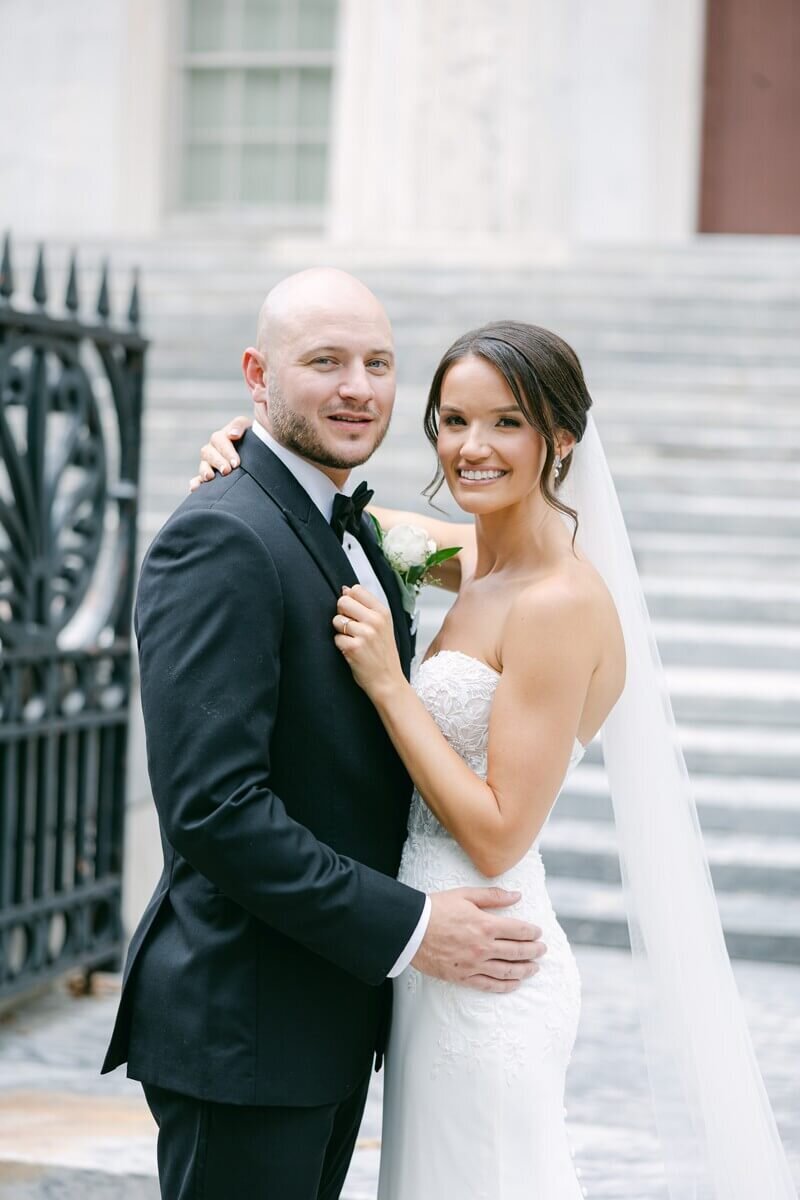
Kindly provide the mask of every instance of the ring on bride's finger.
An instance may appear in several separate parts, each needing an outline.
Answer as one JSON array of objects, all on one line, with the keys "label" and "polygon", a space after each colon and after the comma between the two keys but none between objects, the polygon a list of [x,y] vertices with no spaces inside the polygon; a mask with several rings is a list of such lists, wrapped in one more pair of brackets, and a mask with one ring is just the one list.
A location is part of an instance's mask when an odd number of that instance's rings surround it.
[{"label": "ring on bride's finger", "polygon": [[350,622],[350,618],[345,618],[341,630],[341,634],[347,636],[347,628]]}]

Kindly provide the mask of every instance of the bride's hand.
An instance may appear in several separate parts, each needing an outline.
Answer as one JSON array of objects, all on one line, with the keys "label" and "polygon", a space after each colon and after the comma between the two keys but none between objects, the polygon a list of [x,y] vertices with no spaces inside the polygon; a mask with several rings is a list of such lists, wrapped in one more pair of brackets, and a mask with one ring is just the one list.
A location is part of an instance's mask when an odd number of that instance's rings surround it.
[{"label": "bride's hand", "polygon": [[344,589],[337,606],[337,614],[334,618],[335,643],[351,668],[356,681],[374,701],[381,692],[406,682],[403,674],[396,643],[391,612],[362,585]]},{"label": "bride's hand", "polygon": [[216,472],[226,475],[239,465],[239,458],[233,443],[241,439],[246,431],[252,424],[252,418],[240,416],[232,420],[222,429],[213,432],[209,442],[202,447],[198,474],[190,480],[189,489],[192,493],[204,483],[213,480]]}]

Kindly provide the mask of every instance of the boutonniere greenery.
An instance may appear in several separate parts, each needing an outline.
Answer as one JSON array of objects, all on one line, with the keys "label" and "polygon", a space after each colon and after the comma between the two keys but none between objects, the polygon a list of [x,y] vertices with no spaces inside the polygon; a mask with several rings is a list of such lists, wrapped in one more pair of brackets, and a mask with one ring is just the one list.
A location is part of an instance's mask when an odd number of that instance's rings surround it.
[{"label": "boutonniere greenery", "polygon": [[451,547],[438,550],[436,542],[429,538],[425,530],[409,525],[398,525],[385,532],[376,518],[370,513],[378,542],[383,554],[393,571],[400,587],[404,610],[413,618],[415,614],[418,596],[427,576],[432,569],[459,553],[461,547]]}]

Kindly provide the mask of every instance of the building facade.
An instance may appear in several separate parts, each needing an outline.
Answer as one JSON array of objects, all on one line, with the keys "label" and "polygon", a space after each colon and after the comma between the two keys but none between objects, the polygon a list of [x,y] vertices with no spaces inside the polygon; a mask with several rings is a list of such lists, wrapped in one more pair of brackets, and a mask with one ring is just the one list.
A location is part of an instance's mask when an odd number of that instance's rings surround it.
[{"label": "building facade", "polygon": [[794,0],[424,0],[86,0],[74,5],[58,0],[0,0],[0,31],[5,49],[0,124],[3,223],[22,235],[82,239],[228,235],[349,247],[363,255],[468,257],[487,253],[525,259],[564,245],[604,242],[655,243],[685,240],[700,231],[800,233],[797,128],[800,72],[794,62],[799,9]]}]

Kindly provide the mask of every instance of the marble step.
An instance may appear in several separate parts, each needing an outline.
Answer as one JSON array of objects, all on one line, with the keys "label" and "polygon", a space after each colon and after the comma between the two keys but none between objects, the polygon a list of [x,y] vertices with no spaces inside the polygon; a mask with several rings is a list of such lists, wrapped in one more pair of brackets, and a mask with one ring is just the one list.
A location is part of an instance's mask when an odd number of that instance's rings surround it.
[{"label": "marble step", "polygon": [[[692,791],[704,832],[721,832],[754,834],[760,837],[800,838],[800,787],[795,779],[775,779],[741,776],[730,777],[705,774],[692,777]],[[557,814],[571,820],[613,823],[613,810],[605,769],[599,764],[584,763],[572,776],[557,801]]]},{"label": "marble step", "polygon": [[[797,898],[800,879],[800,838],[736,832],[705,831],[704,842],[715,888],[719,893],[727,891],[778,894]],[[541,836],[542,853],[549,876],[596,880],[616,884],[621,883],[615,827],[611,822],[602,823],[561,816],[557,807]]]},{"label": "marble step", "polygon": [[718,579],[710,578],[665,575],[661,564],[653,562],[651,569],[641,576],[651,617],[658,618],[744,622],[768,622],[784,628],[800,626],[800,584],[791,580],[775,580],[765,573],[753,569],[739,576],[725,579],[723,587]]},{"label": "marble step", "polygon": [[[703,306],[712,325],[733,309],[783,303],[786,307],[800,300],[798,256],[740,258],[735,248],[710,258],[693,246],[686,259],[658,260],[656,247],[651,258],[628,263],[602,262],[579,253],[570,262],[523,264],[514,270],[491,260],[477,269],[466,264],[398,267],[351,263],[349,267],[387,302],[456,303],[480,312],[488,297],[519,303],[593,302],[600,311],[613,311],[620,303],[632,309],[635,302],[659,303],[667,312],[684,313],[683,305]],[[174,238],[168,242],[146,241],[135,244],[81,242],[79,264],[80,279],[90,295],[98,281],[100,264],[107,253],[111,260],[113,290],[125,295],[126,274],[136,266],[143,274],[143,290],[154,302],[163,297],[190,296],[192,286],[202,279],[201,297],[225,295],[233,304],[247,287],[263,292],[294,269],[300,269],[314,258],[279,259],[263,242],[192,243]],[[13,257],[19,288],[25,287],[34,273],[36,249],[31,243],[14,242]],[[47,265],[54,285],[62,282],[73,247],[53,241],[46,246]]]},{"label": "marble step", "polygon": [[[720,892],[717,899],[729,952],[732,957],[794,964],[800,963],[800,901],[795,897],[743,892]],[[548,880],[548,890],[560,922],[572,943],[628,948],[629,940],[623,892],[617,884],[552,876]]]},{"label": "marble step", "polygon": [[[800,670],[800,627],[748,624],[718,621],[661,620],[654,621],[654,628],[662,659],[666,665],[678,665],[690,662],[695,667],[750,668],[754,671],[769,671],[784,672]],[[740,683],[746,688],[756,685],[764,699],[781,678],[766,677],[762,680],[743,673],[741,679],[730,676],[719,681],[727,689]],[[780,703],[784,698],[779,695],[776,699]]]},{"label": "marble step", "polygon": [[[721,534],[734,534],[738,537],[768,537],[771,544],[786,539],[797,539],[800,532],[800,499],[794,498],[684,495],[658,491],[652,488],[625,494],[624,512],[629,530],[650,530],[681,533],[700,533],[706,536]],[[800,435],[797,448],[800,452]]]},{"label": "marble step", "polygon": [[778,671],[743,669],[735,667],[701,666],[689,647],[686,656],[678,665],[667,665],[666,672],[675,715],[679,725],[703,725],[709,723],[728,726],[749,726],[755,729],[782,729],[797,730],[800,726],[800,672],[784,670]]},{"label": "marble step", "polygon": [[796,539],[754,535],[722,534],[707,536],[701,533],[678,533],[670,531],[641,531],[631,530],[631,541],[640,575],[668,574],[677,579],[684,579],[691,584],[708,583],[718,594],[718,612],[721,619],[735,619],[736,615],[725,594],[730,586],[746,580],[765,581],[775,585],[797,586],[800,581],[800,559],[795,551]]},{"label": "marble step", "polygon": [[[706,723],[680,725],[679,736],[690,775],[701,774],[728,776],[755,776],[773,779],[800,779],[800,733],[796,728],[780,729],[765,729]],[[586,761],[595,765],[603,760],[599,743],[591,743],[587,750]]]}]

